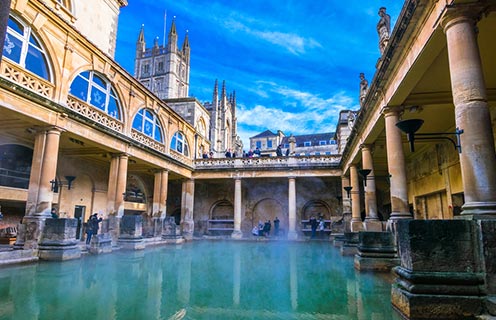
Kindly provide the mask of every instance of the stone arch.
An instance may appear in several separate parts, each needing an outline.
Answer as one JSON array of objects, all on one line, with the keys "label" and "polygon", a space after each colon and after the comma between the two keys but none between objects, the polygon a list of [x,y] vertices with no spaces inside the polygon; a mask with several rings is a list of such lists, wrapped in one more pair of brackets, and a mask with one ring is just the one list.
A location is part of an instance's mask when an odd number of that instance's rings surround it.
[{"label": "stone arch", "polygon": [[271,224],[275,218],[278,217],[280,221],[280,228],[287,230],[288,224],[288,218],[287,213],[284,212],[282,204],[278,201],[274,199],[270,198],[265,198],[256,203],[253,209],[252,220],[252,227],[258,224],[259,221],[266,222],[264,221],[271,220]]},{"label": "stone arch", "polygon": [[209,219],[213,220],[220,219],[234,219],[234,209],[233,205],[230,201],[226,200],[219,200],[214,203],[211,207],[209,213]]},{"label": "stone arch", "polygon": [[319,216],[324,216],[322,217],[326,220],[330,220],[331,218],[332,212],[330,207],[325,201],[319,200],[311,200],[307,202],[306,202],[302,209],[301,218],[303,220],[308,220],[313,214],[317,220]]}]

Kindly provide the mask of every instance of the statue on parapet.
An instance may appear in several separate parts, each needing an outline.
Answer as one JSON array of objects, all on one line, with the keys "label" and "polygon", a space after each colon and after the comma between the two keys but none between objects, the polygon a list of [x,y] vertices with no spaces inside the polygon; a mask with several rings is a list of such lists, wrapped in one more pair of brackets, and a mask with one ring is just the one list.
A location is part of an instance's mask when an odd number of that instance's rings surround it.
[{"label": "statue on parapet", "polygon": [[364,73],[360,73],[359,77],[360,79],[360,87],[359,98],[360,106],[363,107],[366,95],[368,91],[368,82],[365,78]]},{"label": "statue on parapet", "polygon": [[382,55],[383,55],[388,43],[390,35],[390,17],[391,16],[386,13],[386,9],[385,7],[381,7],[378,13],[380,17],[379,21],[377,25],[377,30],[379,38],[379,47],[381,54]]}]

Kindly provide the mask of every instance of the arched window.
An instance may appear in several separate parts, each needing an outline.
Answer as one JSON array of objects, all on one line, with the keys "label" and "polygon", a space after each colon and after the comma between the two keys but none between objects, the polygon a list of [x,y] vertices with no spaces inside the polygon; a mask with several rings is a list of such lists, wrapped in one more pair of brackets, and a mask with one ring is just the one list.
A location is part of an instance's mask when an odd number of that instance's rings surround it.
[{"label": "arched window", "polygon": [[134,119],[133,124],[133,128],[141,132],[146,135],[151,137],[157,141],[163,142],[162,137],[162,133],[160,123],[156,115],[150,110],[143,108],[137,113]]},{"label": "arched window", "polygon": [[189,156],[189,147],[186,139],[184,135],[180,132],[176,132],[172,138],[171,143],[171,150],[173,150],[182,154],[186,156]]},{"label": "arched window", "polygon": [[111,83],[102,76],[92,71],[84,71],[77,75],[70,87],[70,93],[80,99],[98,108],[116,119],[120,119],[120,111],[117,97]]},{"label": "arched window", "polygon": [[206,133],[206,128],[205,123],[202,117],[198,122],[197,126],[197,130],[199,134],[205,137],[207,136]]},{"label": "arched window", "polygon": [[46,54],[46,52],[36,37],[30,26],[28,26],[15,19],[14,17],[10,16],[9,18],[7,32],[3,48],[3,56],[11,60],[28,70],[49,81],[51,80],[50,71]]}]

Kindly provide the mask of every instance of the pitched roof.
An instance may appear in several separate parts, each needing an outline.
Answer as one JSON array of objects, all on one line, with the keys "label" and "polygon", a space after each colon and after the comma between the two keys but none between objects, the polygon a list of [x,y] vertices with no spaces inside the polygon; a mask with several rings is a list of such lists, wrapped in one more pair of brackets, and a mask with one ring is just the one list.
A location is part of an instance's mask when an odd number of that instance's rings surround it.
[{"label": "pitched roof", "polygon": [[255,136],[249,138],[251,139],[255,138],[259,138],[270,137],[276,136],[278,135],[274,133],[269,130],[267,130]]},{"label": "pitched roof", "polygon": [[[298,135],[293,137],[296,139],[296,145],[298,146],[303,145],[305,141],[306,142],[310,141],[312,145],[319,145],[319,141],[326,141],[333,140],[334,138],[335,133],[334,132],[330,132],[328,133],[316,133],[316,134]],[[288,142],[289,137],[287,136],[282,139],[282,144],[289,144],[289,140]]]}]

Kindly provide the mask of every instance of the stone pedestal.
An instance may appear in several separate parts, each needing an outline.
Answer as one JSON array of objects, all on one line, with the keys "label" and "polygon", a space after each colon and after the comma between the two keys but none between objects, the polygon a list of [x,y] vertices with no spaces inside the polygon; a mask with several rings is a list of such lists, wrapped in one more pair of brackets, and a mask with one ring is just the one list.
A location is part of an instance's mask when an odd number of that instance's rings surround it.
[{"label": "stone pedestal", "polygon": [[167,243],[175,243],[184,242],[184,240],[180,234],[179,230],[175,222],[175,221],[174,217],[167,217],[163,223],[162,238]]},{"label": "stone pedestal", "polygon": [[[108,232],[111,236],[112,246],[117,246],[119,237],[120,235],[120,229],[121,217],[119,217],[115,215],[109,215],[108,220]],[[104,230],[101,231],[105,232]]]},{"label": "stone pedestal", "polygon": [[344,235],[344,240],[340,250],[341,255],[354,255],[357,253],[358,239],[358,232],[345,232]]},{"label": "stone pedestal", "polygon": [[164,218],[158,217],[154,217],[153,220],[153,237],[161,237],[163,232],[163,230]]},{"label": "stone pedestal", "polygon": [[124,249],[140,250],[145,248],[145,244],[143,240],[142,233],[142,217],[133,215],[126,215],[122,217],[120,223],[120,234],[118,240],[118,245]]},{"label": "stone pedestal", "polygon": [[45,220],[42,236],[38,248],[39,258],[43,260],[67,260],[80,258],[81,252],[76,237],[77,219],[68,219],[64,218],[58,219],[53,219],[49,218]]},{"label": "stone pedestal", "polygon": [[193,236],[194,228],[194,221],[192,220],[186,220],[182,222],[181,223],[181,233],[185,240],[192,240]]},{"label": "stone pedestal", "polygon": [[336,247],[342,247],[343,243],[345,240],[344,234],[335,234],[333,240],[333,245]]},{"label": "stone pedestal", "polygon": [[383,225],[381,221],[379,220],[371,220],[373,219],[368,220],[366,219],[364,223],[364,227],[365,231],[378,232],[382,232],[383,230]]},{"label": "stone pedestal", "polygon": [[50,217],[46,215],[38,215],[34,216],[25,216],[23,219],[22,224],[19,224],[17,237],[14,246],[17,249],[37,249],[40,239],[41,239],[43,230],[45,225],[45,220]]},{"label": "stone pedestal", "polygon": [[234,230],[232,234],[231,233],[231,238],[236,239],[242,239],[243,235],[243,233],[242,232],[238,230]]},{"label": "stone pedestal", "polygon": [[452,319],[473,318],[483,312],[483,304],[485,297],[484,274],[481,267],[482,258],[479,249],[479,232],[475,221],[453,220],[399,220],[397,226],[398,249],[402,265],[393,269],[397,276],[392,288],[391,298],[393,306],[405,317],[412,319]]},{"label": "stone pedestal", "polygon": [[357,233],[364,230],[364,226],[362,221],[361,220],[357,220],[355,221],[351,221],[350,224],[350,232],[353,233]]},{"label": "stone pedestal", "polygon": [[111,237],[109,233],[106,233],[102,234],[98,234],[93,236],[90,243],[89,252],[92,254],[97,254],[108,253],[112,252],[112,241]]},{"label": "stone pedestal", "polygon": [[393,234],[389,232],[370,232],[366,231],[359,233],[358,251],[355,257],[354,263],[355,269],[362,271],[370,271],[389,272],[394,267],[399,265],[400,261],[398,257]]}]

